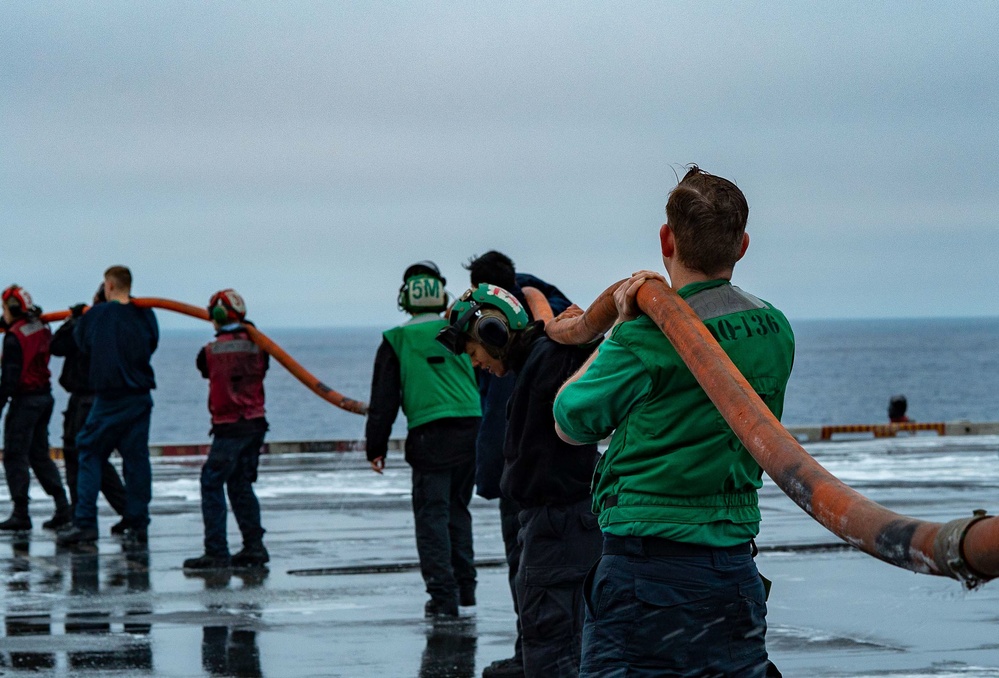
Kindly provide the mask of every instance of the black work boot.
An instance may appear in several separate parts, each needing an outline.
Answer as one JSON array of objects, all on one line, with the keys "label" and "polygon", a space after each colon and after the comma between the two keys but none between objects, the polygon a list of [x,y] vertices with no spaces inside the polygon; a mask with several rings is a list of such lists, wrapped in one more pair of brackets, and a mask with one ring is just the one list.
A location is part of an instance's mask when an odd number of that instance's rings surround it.
[{"label": "black work boot", "polygon": [[64,546],[74,546],[80,544],[89,544],[98,541],[98,536],[96,528],[81,528],[74,526],[66,530],[59,532],[57,538],[57,544]]},{"label": "black work boot", "polygon": [[130,527],[126,528],[124,536],[124,546],[133,550],[146,548],[148,544],[148,532],[146,528]]},{"label": "black work boot", "polygon": [[49,530],[59,530],[72,524],[73,512],[69,504],[66,504],[61,506],[57,506],[53,517],[42,524],[43,528]]},{"label": "black work boot", "polygon": [[450,601],[434,599],[433,598],[427,601],[424,608],[425,616],[429,618],[434,617],[438,618],[445,617],[458,617],[459,613],[457,601],[451,600]]},{"label": "black work boot", "polygon": [[263,567],[269,560],[269,553],[261,542],[245,545],[239,552],[232,556],[231,563],[234,568],[246,568]]},{"label": "black work boot", "polygon": [[0,530],[7,531],[27,531],[32,529],[32,524],[27,506],[19,504],[15,504],[11,516],[6,520],[0,523]]},{"label": "black work boot", "polygon": [[231,559],[227,556],[220,556],[205,554],[199,557],[186,559],[183,564],[184,570],[209,570],[226,569],[230,567]]},{"label": "black work boot", "polygon": [[482,673],[483,678],[523,678],[525,674],[522,657],[515,656],[509,658],[495,661],[485,667]]}]

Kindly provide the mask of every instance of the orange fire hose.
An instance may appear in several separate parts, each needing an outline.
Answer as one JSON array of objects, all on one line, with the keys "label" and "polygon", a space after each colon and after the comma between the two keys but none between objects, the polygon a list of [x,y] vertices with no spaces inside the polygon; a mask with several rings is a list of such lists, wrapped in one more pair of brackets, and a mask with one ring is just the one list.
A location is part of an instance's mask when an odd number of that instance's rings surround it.
[{"label": "orange fire hose", "polygon": [[617,318],[617,311],[613,298],[613,293],[626,279],[622,279],[609,286],[585,311],[575,304],[571,304],[567,309],[546,324],[545,329],[550,338],[559,343],[577,345],[591,343],[611,328]]},{"label": "orange fire hose", "polygon": [[546,297],[539,289],[532,287],[523,287],[522,290],[534,320],[541,320],[547,323],[553,319],[553,312],[549,303]]},{"label": "orange fire hose", "polygon": [[[348,398],[327,386],[308,371],[272,340],[250,324],[245,326],[253,342],[279,362],[294,376],[308,388],[325,400],[340,408],[353,413],[364,415],[367,411],[367,405],[363,402]],[[208,311],[204,308],[168,299],[156,298],[133,298],[132,302],[137,306],[147,308],[158,308],[176,312],[204,320],[209,320]],[[67,310],[43,314],[40,318],[46,322],[63,320],[72,313]]]},{"label": "orange fire hose", "polygon": [[[707,330],[702,321],[668,285],[650,279],[638,290],[637,304],[659,326],[745,447],[772,479],[796,503],[823,526],[853,546],[888,563],[916,572],[945,576],[960,580],[968,589],[999,576],[999,518],[978,510],[970,517],[939,524],[902,516],[868,499],[837,479],[813,459],[776,419]],[[612,294],[620,282],[609,287],[586,311],[569,309],[546,326],[546,331],[553,340],[568,344],[587,343],[611,327],[617,315]]]}]

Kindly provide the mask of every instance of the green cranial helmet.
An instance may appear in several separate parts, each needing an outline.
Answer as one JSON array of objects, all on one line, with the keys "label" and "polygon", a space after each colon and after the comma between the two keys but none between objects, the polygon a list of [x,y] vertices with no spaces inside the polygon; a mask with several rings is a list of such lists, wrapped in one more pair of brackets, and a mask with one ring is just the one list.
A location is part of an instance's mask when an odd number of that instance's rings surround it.
[{"label": "green cranial helmet", "polygon": [[430,261],[421,261],[407,268],[403,276],[404,283],[400,288],[397,301],[400,309],[413,314],[424,313],[440,313],[446,309],[448,296],[445,290],[446,279],[442,276],[436,264]]},{"label": "green cranial helmet", "polygon": [[482,283],[475,288],[469,289],[453,304],[448,317],[449,325],[441,330],[437,337],[438,341],[454,354],[464,353],[466,340],[470,338],[481,344],[491,355],[502,357],[506,352],[514,336],[514,332],[526,329],[529,323],[528,315],[518,300],[508,291],[498,286]]}]

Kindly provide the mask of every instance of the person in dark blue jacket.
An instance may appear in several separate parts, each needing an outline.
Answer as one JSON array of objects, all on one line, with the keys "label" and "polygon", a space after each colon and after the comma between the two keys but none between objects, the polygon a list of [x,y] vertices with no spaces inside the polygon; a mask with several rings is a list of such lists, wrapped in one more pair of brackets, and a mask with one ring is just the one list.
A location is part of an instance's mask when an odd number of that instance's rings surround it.
[{"label": "person in dark blue jacket", "polygon": [[[75,329],[87,306],[81,303],[71,308],[71,315],[54,333],[50,348],[52,356],[64,357],[63,367],[58,381],[69,394],[69,398],[63,421],[63,453],[68,487],[73,507],[77,503],[78,455],[76,444],[76,436],[82,428],[93,405],[95,396],[90,384],[90,366],[88,356],[80,352],[74,337]],[[124,516],[126,501],[126,492],[120,476],[110,461],[105,461],[102,467],[101,491],[110,505],[119,516]],[[113,535],[123,534],[128,526],[123,518],[110,528]],[[92,306],[105,302],[103,282],[93,297]]]},{"label": "person in dark blue jacket", "polygon": [[79,469],[73,528],[60,534],[59,541],[63,545],[97,541],[96,499],[101,486],[102,466],[116,447],[122,457],[126,497],[125,518],[127,522],[126,539],[130,545],[143,545],[147,542],[148,508],[151,497],[151,473],[148,439],[152,402],[150,392],[156,385],[150,358],[158,345],[159,333],[156,318],[150,309],[138,307],[131,302],[132,275],[126,266],[113,266],[104,273],[104,285],[107,302],[96,306],[83,315],[73,333],[81,352],[90,357],[90,384],[96,395],[94,404],[83,428],[77,437]]},{"label": "person in dark blue jacket", "polygon": [[[523,675],[522,644],[515,579],[519,565],[520,553],[517,537],[520,526],[518,517],[521,507],[513,499],[503,496],[500,490],[500,481],[504,464],[503,448],[507,425],[507,406],[516,380],[512,374],[500,377],[483,370],[476,370],[483,413],[481,424],[476,442],[476,494],[486,499],[499,499],[502,532],[508,565],[508,578],[516,614],[518,618],[514,657],[495,661],[484,669],[483,678],[515,678]],[[483,283],[495,285],[511,292],[521,304],[530,320],[534,320],[523,291],[523,287],[534,287],[544,294],[555,315],[559,314],[572,304],[558,288],[531,274],[516,272],[514,262],[505,254],[492,250],[470,260],[465,266],[470,275],[470,283],[473,288]]]}]

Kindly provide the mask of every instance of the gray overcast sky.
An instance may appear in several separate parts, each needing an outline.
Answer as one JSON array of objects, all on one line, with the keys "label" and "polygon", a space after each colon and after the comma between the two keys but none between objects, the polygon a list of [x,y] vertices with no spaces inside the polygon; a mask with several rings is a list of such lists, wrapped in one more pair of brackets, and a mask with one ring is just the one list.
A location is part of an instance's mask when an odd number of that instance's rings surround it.
[{"label": "gray overcast sky", "polygon": [[[19,282],[49,311],[88,299],[108,264],[132,266],[137,296],[163,296],[201,305],[221,286],[239,289],[259,326],[389,325],[401,320],[394,301],[405,265],[429,257],[439,262],[455,294],[467,287],[467,258],[495,247],[585,305],[611,282],[639,268],[661,268],[657,236],[666,196],[689,161],[737,182],[749,199],[751,248],[736,270],[735,282],[783,308],[791,318],[999,315],[995,259],[999,251],[999,39],[999,2],[905,2],[399,3],[4,2],[0,7],[0,283]],[[163,313],[163,326],[195,328],[194,321]]]}]

